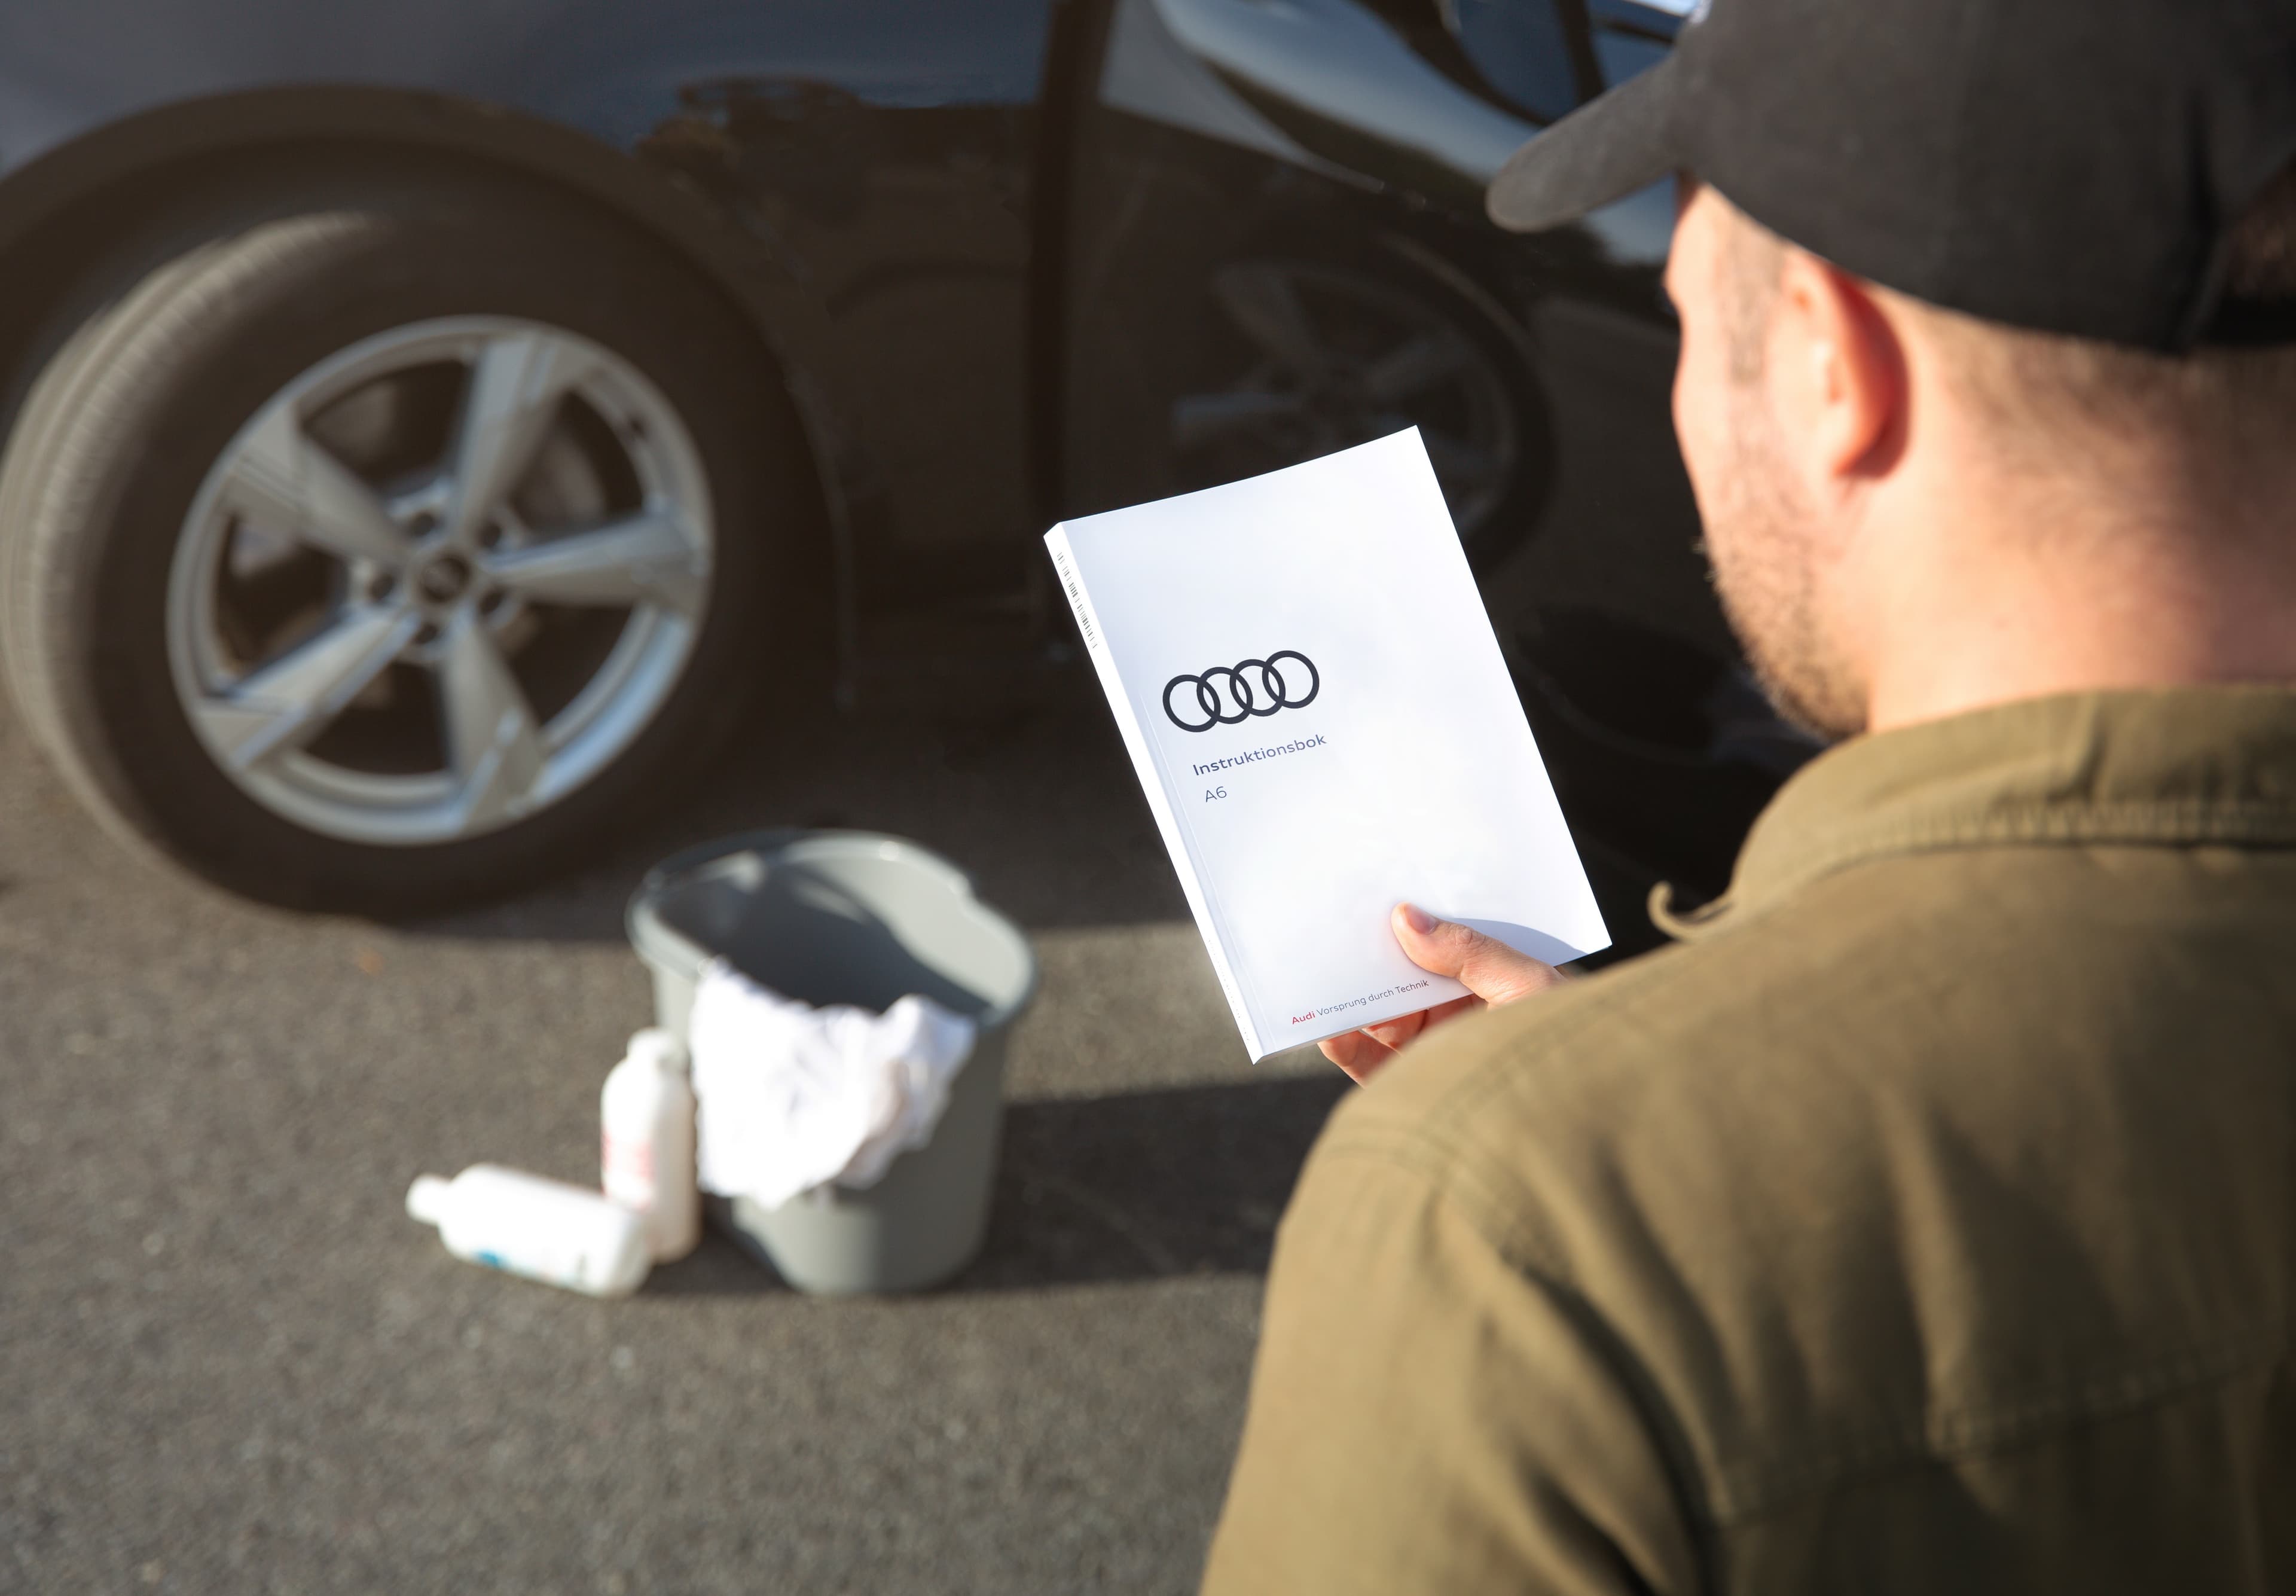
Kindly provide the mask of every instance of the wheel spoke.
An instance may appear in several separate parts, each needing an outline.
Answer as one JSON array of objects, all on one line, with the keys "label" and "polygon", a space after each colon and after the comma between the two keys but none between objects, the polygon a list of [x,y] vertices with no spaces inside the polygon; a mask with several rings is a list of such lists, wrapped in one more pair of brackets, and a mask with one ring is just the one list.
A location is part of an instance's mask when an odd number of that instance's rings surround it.
[{"label": "wheel spoke", "polygon": [[406,539],[372,488],[304,433],[291,407],[281,405],[266,416],[235,452],[227,467],[222,493],[228,506],[258,522],[289,532],[299,540],[345,560],[361,558],[395,566],[408,554]]},{"label": "wheel spoke", "polygon": [[531,599],[572,605],[625,607],[644,603],[657,604],[693,619],[701,613],[708,567],[707,555],[673,515],[661,510],[647,510],[621,521],[488,557],[480,564],[485,576]]},{"label": "wheel spoke", "polygon": [[455,541],[465,541],[525,476],[549,431],[563,397],[591,371],[591,359],[570,343],[542,335],[521,333],[490,338],[473,362],[448,459],[450,498],[444,522]]},{"label": "wheel spoke", "polygon": [[1233,323],[1260,348],[1296,373],[1306,375],[1320,373],[1330,364],[1330,357],[1321,342],[1290,276],[1278,267],[1263,266],[1230,266],[1215,277],[1214,295]]},{"label": "wheel spoke", "polygon": [[530,703],[480,615],[468,609],[456,618],[448,633],[440,673],[448,764],[458,785],[464,827],[469,827],[515,816],[528,808],[547,757]]},{"label": "wheel spoke", "polygon": [[226,693],[201,702],[195,711],[208,738],[232,767],[245,770],[286,747],[306,744],[319,734],[411,642],[421,623],[418,617],[394,608],[362,606],[348,611],[327,628],[274,662],[251,671]]},{"label": "wheel spoke", "polygon": [[1183,448],[1202,446],[1242,432],[1249,432],[1270,423],[1292,419],[1300,413],[1304,400],[1298,395],[1247,391],[1225,393],[1186,396],[1173,402],[1170,423],[1172,443]]},{"label": "wheel spoke", "polygon": [[1466,351],[1456,340],[1429,333],[1408,341],[1370,366],[1364,374],[1363,387],[1368,397],[1378,403],[1391,404],[1424,389],[1459,370],[1466,363]]}]

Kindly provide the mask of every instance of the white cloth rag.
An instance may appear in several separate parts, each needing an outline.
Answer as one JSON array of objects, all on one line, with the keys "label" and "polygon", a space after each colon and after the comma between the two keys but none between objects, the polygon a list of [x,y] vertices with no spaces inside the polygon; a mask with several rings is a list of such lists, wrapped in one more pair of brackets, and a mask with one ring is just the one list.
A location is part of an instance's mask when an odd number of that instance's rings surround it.
[{"label": "white cloth rag", "polygon": [[903,996],[881,1015],[853,1006],[815,1008],[771,991],[718,958],[703,969],[688,1024],[693,1082],[697,1101],[697,1174],[702,1189],[775,1208],[802,1192],[831,1183],[862,1189],[879,1181],[898,1154],[924,1146],[948,1101],[950,1083],[972,1050],[975,1022],[920,995]]}]

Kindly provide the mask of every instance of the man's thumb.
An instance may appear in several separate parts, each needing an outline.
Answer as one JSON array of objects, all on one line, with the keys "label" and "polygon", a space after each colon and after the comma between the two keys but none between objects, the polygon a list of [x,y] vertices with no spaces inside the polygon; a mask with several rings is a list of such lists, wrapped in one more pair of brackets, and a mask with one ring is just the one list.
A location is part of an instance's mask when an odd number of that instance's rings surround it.
[{"label": "man's thumb", "polygon": [[1566,978],[1552,966],[1525,955],[1465,925],[1442,920],[1406,902],[1397,907],[1391,917],[1394,933],[1404,951],[1416,964],[1431,972],[1455,977],[1489,1005],[1500,1006],[1561,983]]}]

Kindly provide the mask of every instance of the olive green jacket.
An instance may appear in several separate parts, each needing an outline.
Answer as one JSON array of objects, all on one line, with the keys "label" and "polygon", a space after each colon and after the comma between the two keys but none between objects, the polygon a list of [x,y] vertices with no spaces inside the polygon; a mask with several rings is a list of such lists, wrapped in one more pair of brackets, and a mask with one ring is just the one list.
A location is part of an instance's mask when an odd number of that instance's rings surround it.
[{"label": "olive green jacket", "polygon": [[1249,1417],[1205,1588],[1220,1594],[1486,1592],[2296,1591],[2296,1384],[2289,1353],[2296,1272],[2296,692],[2250,687],[2073,695],[2017,703],[1847,743],[1798,774],[1756,825],[1726,899],[1674,927],[1685,943],[1432,1033],[1341,1106],[1310,1160],[1278,1238]]}]

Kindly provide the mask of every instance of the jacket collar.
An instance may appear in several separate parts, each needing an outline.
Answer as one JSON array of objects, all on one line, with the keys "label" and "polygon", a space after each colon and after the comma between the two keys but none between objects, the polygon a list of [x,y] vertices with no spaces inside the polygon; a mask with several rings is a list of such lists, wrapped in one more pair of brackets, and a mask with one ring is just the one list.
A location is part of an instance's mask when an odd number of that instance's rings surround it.
[{"label": "jacket collar", "polygon": [[1651,912],[1661,929],[1687,939],[1759,915],[1819,878],[1855,864],[1887,856],[1992,845],[2196,844],[2296,845],[2296,689],[2269,685],[2071,694],[2021,701],[1847,741],[1822,754],[1786,782],[1754,825],[1741,851],[1727,894],[1697,910],[1673,911],[1664,884],[1652,893]]}]

